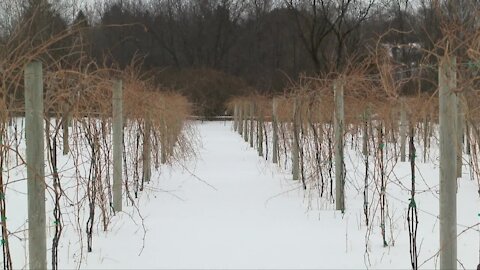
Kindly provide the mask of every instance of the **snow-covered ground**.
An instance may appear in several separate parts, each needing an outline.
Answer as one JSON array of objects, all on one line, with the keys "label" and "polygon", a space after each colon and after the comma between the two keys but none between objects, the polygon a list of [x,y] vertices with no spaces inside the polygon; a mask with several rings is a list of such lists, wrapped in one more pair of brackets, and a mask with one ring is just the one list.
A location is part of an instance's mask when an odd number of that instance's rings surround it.
[{"label": "snow-covered ground", "polygon": [[[153,175],[153,179],[141,196],[139,201],[145,232],[141,220],[132,207],[125,206],[125,212],[115,216],[110,232],[102,232],[100,226],[96,229],[92,253],[80,255],[78,247],[78,232],[67,226],[60,248],[60,268],[76,268],[81,257],[80,268],[121,268],[125,269],[166,268],[175,269],[196,268],[219,268],[304,269],[308,268],[339,269],[389,268],[406,269],[410,268],[409,242],[406,216],[408,193],[402,186],[409,186],[409,163],[398,163],[387,189],[388,196],[389,218],[387,225],[389,247],[383,247],[378,218],[374,219],[371,228],[367,231],[363,217],[362,165],[356,153],[350,153],[347,161],[346,213],[343,215],[321,200],[308,202],[299,182],[292,181],[289,173],[258,156],[256,150],[250,148],[239,135],[233,132],[231,123],[217,122],[196,122],[201,142],[197,159],[181,166],[163,167]],[[436,254],[438,250],[438,168],[434,162],[425,164],[418,162],[418,186],[417,205],[419,209],[419,229],[418,233],[419,263],[426,269],[438,267]],[[479,205],[478,184],[470,180],[466,166],[465,175],[459,182],[458,197],[458,233],[478,222]],[[477,268],[479,252],[479,230],[475,226],[458,236],[458,260],[467,268]],[[9,228],[16,229],[25,226],[26,208],[26,181],[21,181],[11,185],[13,195],[8,199],[9,215]],[[26,260],[25,249],[26,243],[12,238],[12,252],[15,268],[24,267]]]}]

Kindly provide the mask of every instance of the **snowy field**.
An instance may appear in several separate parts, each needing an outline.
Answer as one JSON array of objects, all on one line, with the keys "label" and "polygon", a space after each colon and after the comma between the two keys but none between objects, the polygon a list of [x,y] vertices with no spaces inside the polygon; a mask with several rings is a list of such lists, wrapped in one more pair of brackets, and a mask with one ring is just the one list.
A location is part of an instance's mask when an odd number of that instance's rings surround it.
[{"label": "snowy field", "polygon": [[[60,246],[60,268],[103,269],[107,268],[124,269],[168,268],[173,269],[198,268],[263,269],[366,269],[410,269],[409,241],[406,215],[409,195],[404,187],[410,185],[409,163],[398,163],[390,175],[387,190],[388,198],[387,247],[383,246],[374,194],[372,190],[372,222],[370,227],[365,226],[363,211],[363,165],[358,154],[346,146],[347,156],[346,214],[332,210],[332,204],[314,196],[306,196],[298,181],[292,181],[289,173],[257,155],[257,151],[249,147],[238,134],[233,132],[231,122],[196,122],[195,126],[201,141],[197,159],[189,161],[186,165],[163,166],[153,174],[152,181],[140,195],[138,202],[141,216],[124,201],[124,212],[114,217],[109,232],[103,232],[101,226],[96,227],[93,242],[93,252],[89,253],[79,247],[84,241],[84,227],[68,226],[71,212],[65,213],[65,229]],[[428,163],[418,162],[417,206],[419,211],[418,239],[419,263],[423,269],[438,268],[439,230],[438,216],[438,160]],[[479,254],[479,232],[477,227],[479,208],[478,182],[470,180],[469,169],[465,165],[463,178],[458,181],[458,253],[459,267],[477,268]],[[9,186],[7,201],[9,227],[18,237],[10,237],[14,268],[26,268],[26,218],[27,214],[26,181],[18,181]],[[26,173],[19,170],[10,170],[11,178],[23,179]],[[50,227],[53,223],[50,211],[46,218]],[[49,246],[53,232],[49,230]],[[59,160],[67,164],[71,161]]]}]

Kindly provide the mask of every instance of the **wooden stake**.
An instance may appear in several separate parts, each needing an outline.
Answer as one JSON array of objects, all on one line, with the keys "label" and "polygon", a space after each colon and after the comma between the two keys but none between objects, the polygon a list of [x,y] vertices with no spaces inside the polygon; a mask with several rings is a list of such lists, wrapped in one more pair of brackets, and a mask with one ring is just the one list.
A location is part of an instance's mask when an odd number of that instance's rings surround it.
[{"label": "wooden stake", "polygon": [[145,126],[143,142],[143,149],[142,153],[143,163],[143,181],[148,183],[151,179],[151,127],[152,125],[150,116],[147,116],[145,120]]},{"label": "wooden stake", "polygon": [[254,146],[254,128],[255,110],[255,105],[252,101],[250,104],[250,131],[249,136],[250,147],[253,148]]},{"label": "wooden stake", "polygon": [[244,115],[243,112],[243,108],[240,103],[237,107],[238,107],[238,128],[237,130],[240,135],[243,135],[244,130],[243,129],[243,124],[244,118],[243,120]]},{"label": "wooden stake", "polygon": [[67,108],[69,107],[65,106],[66,108],[64,111],[62,124],[63,134],[63,155],[67,155],[68,154],[70,149],[68,140],[69,138],[69,112]]},{"label": "wooden stake", "polygon": [[439,89],[440,109],[439,113],[440,123],[440,214],[440,269],[457,269],[457,232],[456,197],[457,180],[456,179],[457,136],[455,123],[457,120],[457,97],[453,91],[456,86],[456,61],[455,57],[446,56],[440,60],[439,73]]},{"label": "wooden stake", "polygon": [[464,126],[465,120],[463,106],[463,100],[461,95],[457,95],[457,118],[456,122],[457,128],[456,126],[457,138],[457,169],[456,167],[457,174],[457,178],[461,178],[462,176],[462,171],[463,159],[462,155],[463,151],[463,144]]},{"label": "wooden stake", "polygon": [[167,132],[168,133],[166,117],[166,108],[165,99],[162,99],[161,103],[162,109],[163,114],[162,115],[161,123],[162,123],[160,128],[161,130],[160,138],[161,146],[161,164],[165,164],[167,163],[168,149],[168,142],[169,144],[168,136]]},{"label": "wooden stake", "polygon": [[403,96],[401,99],[400,125],[400,158],[401,162],[405,162],[406,160],[406,145],[407,129],[408,125],[407,120],[407,115],[405,106],[405,99]]},{"label": "wooden stake", "polygon": [[249,133],[248,126],[248,114],[249,110],[248,103],[245,103],[244,106],[244,114],[243,112],[244,121],[243,128],[244,126],[243,134],[245,143],[246,142],[248,142],[248,131]]},{"label": "wooden stake", "polygon": [[261,157],[263,157],[263,145],[264,141],[263,126],[264,125],[263,120],[263,114],[261,113],[260,112],[258,118],[257,123],[257,135],[258,133],[257,140],[257,144],[258,155]]},{"label": "wooden stake", "polygon": [[278,137],[278,125],[277,120],[278,122],[277,113],[277,109],[278,103],[276,98],[273,98],[272,109],[273,110],[272,115],[272,121],[273,135],[272,133],[273,138],[272,139],[273,147],[272,152],[273,150],[273,163],[277,164],[278,162],[278,154],[279,150]]},{"label": "wooden stake", "polygon": [[363,125],[362,148],[362,153],[366,158],[368,154],[368,139],[369,133],[368,131],[369,115],[368,109],[366,109],[363,116],[363,121],[364,121]]},{"label": "wooden stake", "polygon": [[300,179],[299,156],[299,146],[300,116],[299,110],[300,105],[296,97],[294,100],[293,128],[293,133],[292,152],[292,176],[293,180],[298,180]]},{"label": "wooden stake", "polygon": [[335,115],[334,121],[335,133],[335,169],[336,191],[336,210],[341,210],[342,212],[345,210],[344,195],[344,164],[343,166],[344,158],[343,148],[344,120],[344,111],[343,88],[343,80],[336,80],[334,83]]},{"label": "wooden stake", "polygon": [[113,144],[113,184],[112,188],[113,198],[113,208],[115,212],[122,211],[122,174],[123,152],[122,148],[123,140],[123,89],[121,80],[114,80],[113,91],[113,136],[112,140]]},{"label": "wooden stake", "polygon": [[[26,120],[25,124],[26,140],[26,146],[28,205],[28,226],[29,248],[29,269],[47,269],[47,262],[46,257],[47,253],[46,244],[46,224],[45,201],[45,187],[44,164],[45,160],[44,153],[44,131],[43,78],[42,63],[38,62],[32,62],[25,67],[25,114]],[[7,217],[0,217],[3,219]]]},{"label": "wooden stake", "polygon": [[233,120],[234,131],[237,131],[238,126],[237,117],[238,111],[237,113],[238,107],[237,109],[237,104],[234,104]]}]

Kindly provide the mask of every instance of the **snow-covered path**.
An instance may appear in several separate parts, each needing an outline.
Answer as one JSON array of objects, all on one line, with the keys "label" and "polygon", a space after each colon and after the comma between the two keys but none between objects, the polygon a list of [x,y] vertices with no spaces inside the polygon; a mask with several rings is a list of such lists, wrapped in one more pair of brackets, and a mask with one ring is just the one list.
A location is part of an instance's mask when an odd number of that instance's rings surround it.
[{"label": "snow-covered path", "polygon": [[[366,268],[385,269],[406,269],[410,266],[408,229],[406,221],[409,193],[403,186],[409,186],[409,163],[397,163],[388,187],[388,247],[383,247],[379,220],[378,197],[371,197],[370,228],[366,228],[363,215],[363,192],[358,186],[364,184],[362,163],[355,151],[348,152],[346,198],[347,209],[345,216],[331,209],[331,203],[312,195],[315,210],[307,210],[309,204],[299,183],[292,180],[290,174],[260,157],[238,134],[234,133],[230,123],[216,122],[194,122],[201,143],[197,158],[183,165],[163,166],[155,173],[138,201],[141,215],[124,199],[124,211],[113,218],[108,232],[103,232],[100,225],[95,228],[92,253],[81,252],[79,245],[86,245],[84,226],[87,220],[80,220],[80,227],[71,226],[77,222],[70,206],[65,207],[65,227],[60,246],[60,269],[108,269],[189,269],[309,269],[362,269]],[[416,203],[419,209],[419,227],[418,231],[419,261],[423,268],[429,269],[437,267],[438,235],[438,166],[435,162],[419,163]],[[458,212],[458,233],[477,223],[479,209],[478,184],[466,175],[459,181]],[[9,203],[13,208],[9,219],[11,228],[21,228],[25,239],[26,201],[26,181],[13,184]],[[478,259],[478,231],[468,230],[458,237],[458,258],[468,269],[476,266]],[[21,268],[26,265],[26,241],[13,240],[14,267]],[[48,233],[50,247],[54,229],[50,226]],[[46,224],[53,224],[50,212]],[[372,181],[371,188],[376,188]]]},{"label": "snow-covered path", "polygon": [[[147,215],[145,222],[148,229],[144,249],[141,255],[137,256],[140,250],[142,234],[138,227],[132,226],[128,222],[118,230],[95,244],[97,252],[102,260],[101,264],[89,257],[86,267],[141,268],[294,268],[340,268],[363,264],[363,257],[355,258],[346,253],[346,227],[330,224],[325,231],[317,217],[308,217],[298,185],[284,176],[272,165],[258,157],[256,152],[237,135],[232,132],[230,125],[219,122],[211,122],[198,125],[203,146],[195,166],[189,169],[195,176],[187,172],[178,173],[178,168],[163,174],[157,187],[170,190],[170,193],[159,193],[150,197],[141,211]],[[209,183],[214,189],[200,181],[197,177]],[[339,215],[339,224],[343,224]],[[343,254],[344,258],[337,256]]]}]

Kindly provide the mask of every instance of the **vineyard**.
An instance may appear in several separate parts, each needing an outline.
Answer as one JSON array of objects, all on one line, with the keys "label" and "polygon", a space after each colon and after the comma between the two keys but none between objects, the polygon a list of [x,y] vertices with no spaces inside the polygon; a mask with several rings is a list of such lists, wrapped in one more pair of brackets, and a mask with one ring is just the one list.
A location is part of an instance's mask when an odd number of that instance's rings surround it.
[{"label": "vineyard", "polygon": [[[133,230],[135,250],[131,250],[141,261],[129,266],[196,267],[200,263],[209,268],[223,267],[236,260],[235,266],[254,267],[270,257],[257,258],[249,264],[232,255],[238,252],[255,256],[250,250],[237,247],[216,264],[204,254],[189,264],[179,264],[165,259],[146,265],[142,259],[156,249],[164,250],[175,240],[182,246],[191,240],[182,236],[165,243],[151,242],[166,237],[151,226],[157,223],[165,228],[165,234],[190,230],[175,222],[161,225],[161,218],[176,219],[182,212],[191,216],[179,219],[195,226],[193,239],[200,237],[206,243],[218,243],[210,248],[215,251],[227,235],[239,233],[232,243],[242,243],[242,234],[255,233],[270,249],[269,240],[283,237],[295,245],[305,244],[332,254],[332,259],[321,262],[310,256],[301,264],[286,260],[271,261],[264,267],[357,268],[409,267],[416,268],[435,268],[446,255],[457,251],[459,265],[476,265],[478,249],[473,240],[479,235],[476,205],[479,188],[477,115],[474,92],[453,92],[458,86],[453,58],[445,56],[438,69],[440,95],[421,94],[405,96],[396,95],[395,85],[385,85],[381,75],[344,74],[323,78],[306,78],[285,95],[271,96],[254,95],[234,98],[228,103],[233,121],[204,124],[189,119],[191,106],[183,96],[155,89],[148,80],[142,80],[132,67],[122,72],[105,69],[86,74],[78,70],[48,68],[45,73],[40,62],[28,62],[23,71],[23,81],[17,77],[17,83],[25,85],[24,103],[4,101],[2,168],[2,242],[5,268],[26,267],[27,261],[46,264],[46,253],[51,267],[97,268],[105,263],[101,255],[108,246],[109,237],[120,246],[126,230]],[[315,236],[298,243],[280,223],[264,220],[263,206],[285,224],[303,229],[287,220],[306,207],[309,217],[296,217],[300,221],[316,226],[305,231]],[[227,159],[216,168],[215,164],[242,149],[242,141],[256,152],[248,150],[236,161]],[[271,171],[270,185],[256,188],[263,170]],[[195,205],[179,206],[166,198],[184,202],[183,192],[196,199]],[[335,243],[335,251],[324,250],[328,246],[312,243],[316,238]],[[257,226],[237,227],[245,222],[243,216],[262,223]],[[280,226],[281,235],[270,235],[266,226]],[[437,238],[448,225],[456,231],[446,235],[447,239]],[[261,162],[261,166],[242,165],[247,154],[253,163]],[[458,251],[447,250],[452,242],[458,243]],[[221,130],[238,133],[237,141]],[[114,248],[108,257],[126,253]],[[337,263],[343,255],[352,259],[348,262]],[[289,210],[284,215],[277,211],[286,205]],[[213,229],[219,224],[234,231]],[[180,246],[170,257],[178,259]],[[304,205],[292,207],[292,199]],[[251,203],[243,202],[245,196],[251,197]],[[237,168],[246,175],[232,173]],[[120,264],[106,264],[116,268]]]},{"label": "vineyard", "polygon": [[58,8],[60,1],[18,1],[23,4],[0,3],[0,225],[3,269],[298,269],[480,269],[480,71],[480,37],[477,1],[389,1],[270,0],[182,1],[120,1],[99,6],[84,4],[91,18],[81,11]]}]

